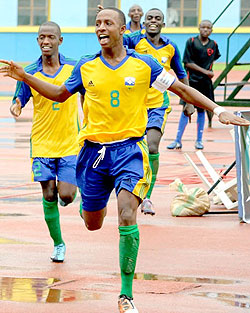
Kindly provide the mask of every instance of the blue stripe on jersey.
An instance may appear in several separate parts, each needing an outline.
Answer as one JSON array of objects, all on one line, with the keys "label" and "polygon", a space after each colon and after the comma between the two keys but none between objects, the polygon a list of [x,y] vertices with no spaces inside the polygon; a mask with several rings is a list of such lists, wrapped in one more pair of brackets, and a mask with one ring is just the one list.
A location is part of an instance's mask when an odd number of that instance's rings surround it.
[{"label": "blue stripe on jersey", "polygon": [[[21,107],[23,108],[29,100],[32,95],[30,87],[25,83],[23,82],[17,82],[15,93],[11,103],[15,103],[17,97],[20,99],[21,103]],[[41,73],[43,69],[42,66],[42,56],[40,56],[38,60],[37,60],[33,63],[25,67],[24,70],[28,73],[32,75],[34,75],[36,72],[41,71]],[[73,66],[76,64],[76,60],[69,58],[68,58],[63,55],[59,53],[59,59],[61,66],[55,75],[51,76],[44,73],[42,73],[46,76],[51,77],[56,77],[61,70],[64,64],[68,64]]]},{"label": "blue stripe on jersey", "polygon": [[171,67],[174,71],[178,78],[181,79],[187,76],[186,72],[182,65],[181,56],[179,50],[174,42],[170,40],[167,36],[161,34],[160,37],[163,42],[164,43],[160,46],[156,46],[149,40],[147,38],[146,34],[142,34],[141,31],[139,31],[132,33],[123,35],[123,44],[129,48],[130,49],[135,49],[136,45],[143,39],[145,38],[150,45],[156,50],[158,50],[170,44],[170,45],[174,47],[175,51],[175,53],[171,61]]},{"label": "blue stripe on jersey", "polygon": [[93,60],[98,57],[100,57],[104,63],[105,65],[114,70],[127,61],[128,57],[133,57],[141,60],[145,62],[151,69],[151,74],[150,87],[152,84],[156,79],[158,75],[162,72],[163,68],[159,62],[154,58],[150,55],[145,55],[139,54],[135,51],[132,49],[126,49],[127,51],[127,57],[118,65],[114,67],[113,67],[105,61],[101,55],[101,51],[100,50],[97,54],[91,55],[83,56],[75,66],[70,77],[65,83],[65,85],[68,91],[72,94],[73,94],[79,91],[83,88],[84,88],[82,81],[81,74],[81,66],[82,66],[86,63]]}]

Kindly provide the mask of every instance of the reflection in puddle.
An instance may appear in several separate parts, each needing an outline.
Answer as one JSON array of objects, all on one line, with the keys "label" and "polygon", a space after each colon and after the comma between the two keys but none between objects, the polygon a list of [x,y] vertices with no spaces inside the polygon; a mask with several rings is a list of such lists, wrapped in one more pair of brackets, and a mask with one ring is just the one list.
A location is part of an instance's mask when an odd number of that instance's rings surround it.
[{"label": "reflection in puddle", "polygon": [[6,277],[2,277],[0,280],[0,300],[20,302],[37,303],[57,303],[78,301],[91,300],[101,300],[101,295],[97,293],[92,292],[68,290],[51,288],[50,285],[60,281],[59,279],[53,278],[22,278]]},{"label": "reflection in puddle", "polygon": [[15,216],[13,217],[22,216],[27,216],[27,214],[17,213],[0,213],[0,217],[5,216],[3,217],[10,216]]},{"label": "reflection in puddle", "polygon": [[200,293],[191,294],[195,296],[205,297],[218,300],[226,303],[232,306],[242,308],[246,308],[250,309],[250,296],[243,295],[237,294],[226,293],[206,292],[198,292]]},{"label": "reflection in puddle", "polygon": [[169,281],[182,282],[206,284],[232,284],[239,283],[242,281],[236,280],[219,279],[209,278],[189,277],[178,277],[172,276],[162,275],[147,273],[136,273],[135,275],[135,279],[142,280],[150,280]]}]

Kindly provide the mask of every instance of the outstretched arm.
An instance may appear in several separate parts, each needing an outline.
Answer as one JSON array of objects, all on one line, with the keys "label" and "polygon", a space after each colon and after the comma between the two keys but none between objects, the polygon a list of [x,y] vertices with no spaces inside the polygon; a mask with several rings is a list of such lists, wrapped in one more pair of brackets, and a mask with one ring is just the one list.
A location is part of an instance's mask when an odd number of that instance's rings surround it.
[{"label": "outstretched arm", "polygon": [[213,112],[217,115],[218,115],[220,122],[224,124],[230,124],[242,126],[249,126],[250,122],[247,120],[239,117],[219,106],[208,98],[195,89],[189,86],[185,85],[177,80],[169,87],[169,90],[173,92],[187,102],[204,109]]},{"label": "outstretched arm", "polygon": [[25,72],[23,68],[19,65],[11,61],[4,60],[0,60],[0,63],[2,63],[6,64],[6,66],[0,67],[0,73],[4,73],[4,76],[10,77],[16,80],[25,82],[29,86],[34,89],[40,94],[45,97],[51,100],[59,102],[63,102],[68,99],[71,95],[71,93],[66,89],[65,85],[57,86],[43,81]]},{"label": "outstretched arm", "polygon": [[174,78],[174,77],[163,69],[161,73],[157,77],[155,81],[153,82],[152,87],[153,87],[162,92],[168,89],[176,94],[185,101],[199,107],[209,111],[213,112],[218,116],[221,123],[227,124],[231,124],[241,126],[250,126],[250,121],[239,117],[227,111],[222,107],[217,105],[216,103],[212,101],[195,89],[182,83]]}]

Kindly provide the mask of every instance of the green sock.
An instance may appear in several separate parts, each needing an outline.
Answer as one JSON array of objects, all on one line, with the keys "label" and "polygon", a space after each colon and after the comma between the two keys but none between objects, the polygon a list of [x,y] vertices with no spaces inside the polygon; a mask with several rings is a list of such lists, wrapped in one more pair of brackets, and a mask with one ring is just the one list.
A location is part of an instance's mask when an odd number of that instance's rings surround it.
[{"label": "green sock", "polygon": [[132,298],[133,297],[132,288],[133,281],[136,263],[138,253],[139,245],[139,230],[137,224],[136,225],[126,226],[119,226],[120,240],[119,247],[120,259],[121,281],[122,286],[121,289],[121,295],[125,295]]},{"label": "green sock", "polygon": [[45,220],[47,224],[50,234],[50,235],[54,242],[54,246],[64,243],[62,238],[60,224],[58,207],[57,202],[57,200],[56,200],[52,202],[46,201],[43,197],[43,204]]},{"label": "green sock", "polygon": [[149,161],[152,172],[152,178],[149,190],[146,197],[149,199],[150,199],[153,189],[155,184],[158,171],[159,167],[159,153],[155,154],[149,154]]}]

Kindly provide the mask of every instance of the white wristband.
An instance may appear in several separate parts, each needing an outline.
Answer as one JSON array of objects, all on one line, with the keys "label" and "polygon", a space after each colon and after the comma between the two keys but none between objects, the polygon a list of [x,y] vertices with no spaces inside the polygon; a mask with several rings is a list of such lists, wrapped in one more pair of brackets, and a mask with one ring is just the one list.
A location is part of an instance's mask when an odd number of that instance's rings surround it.
[{"label": "white wristband", "polygon": [[226,109],[220,106],[216,106],[218,107],[214,108],[213,113],[214,111],[214,114],[218,116],[218,118],[221,113],[226,111]]}]

